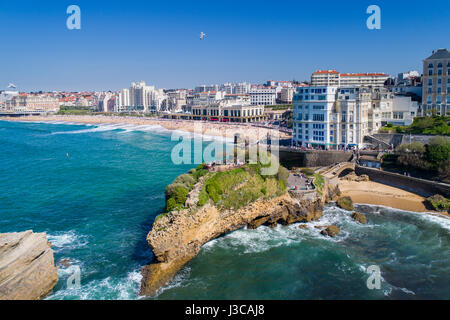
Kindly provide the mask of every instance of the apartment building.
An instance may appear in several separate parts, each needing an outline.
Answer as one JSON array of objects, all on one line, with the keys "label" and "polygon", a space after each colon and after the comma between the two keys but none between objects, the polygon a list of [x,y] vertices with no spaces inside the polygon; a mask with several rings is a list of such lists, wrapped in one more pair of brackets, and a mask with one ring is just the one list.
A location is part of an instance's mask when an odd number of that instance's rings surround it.
[{"label": "apartment building", "polygon": [[276,104],[277,94],[277,89],[272,87],[256,86],[255,86],[250,89],[251,104],[254,105],[274,105]]},{"label": "apartment building", "polygon": [[122,89],[118,94],[118,101],[116,109],[120,112],[131,111],[140,111],[144,112],[155,111],[159,111],[167,99],[167,95],[165,94],[163,89],[156,89],[155,86],[148,86],[145,81],[141,81],[136,83],[134,81],[129,89]]},{"label": "apartment building", "polygon": [[376,132],[393,117],[393,99],[394,95],[384,88],[352,87],[347,88],[335,86],[312,86],[310,87],[299,87],[294,95],[293,106],[293,144],[308,147],[317,147],[334,149],[351,146],[362,146],[364,137]]},{"label": "apartment building", "polygon": [[423,76],[422,109],[421,111],[423,116],[440,115],[450,115],[450,52],[446,49],[440,49],[436,51],[433,51],[432,55],[423,60]]},{"label": "apartment building", "polygon": [[384,86],[384,83],[389,79],[389,75],[382,73],[340,73],[335,70],[319,70],[312,74],[311,79],[311,86],[326,86],[349,87],[356,87],[363,86],[380,87]]}]

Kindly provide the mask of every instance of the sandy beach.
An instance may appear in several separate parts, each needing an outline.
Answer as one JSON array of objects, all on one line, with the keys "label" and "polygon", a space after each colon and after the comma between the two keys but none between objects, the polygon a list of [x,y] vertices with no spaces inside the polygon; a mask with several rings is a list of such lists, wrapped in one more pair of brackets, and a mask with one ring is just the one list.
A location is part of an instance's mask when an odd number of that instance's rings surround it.
[{"label": "sandy beach", "polygon": [[152,126],[150,125],[160,126],[168,130],[177,130],[210,136],[220,136],[232,139],[236,133],[249,138],[259,140],[266,137],[269,132],[274,136],[273,134],[279,134],[279,139],[287,139],[291,136],[276,130],[258,127],[250,123],[228,123],[208,122],[188,120],[177,120],[154,118],[123,117],[119,116],[108,116],[98,115],[94,116],[72,115],[50,115],[48,116],[30,116],[13,118],[11,117],[0,117],[0,120],[26,122],[51,122],[56,121],[77,123],[84,124],[127,124],[139,126]]},{"label": "sandy beach", "polygon": [[[339,180],[339,187],[343,196],[350,196],[355,203],[369,204],[376,205],[381,205],[407,211],[418,212],[434,212],[431,210],[427,209],[424,203],[426,199],[423,197],[407,191],[371,181],[367,181],[357,182],[355,181]],[[439,213],[448,216],[450,216],[444,212]]]}]

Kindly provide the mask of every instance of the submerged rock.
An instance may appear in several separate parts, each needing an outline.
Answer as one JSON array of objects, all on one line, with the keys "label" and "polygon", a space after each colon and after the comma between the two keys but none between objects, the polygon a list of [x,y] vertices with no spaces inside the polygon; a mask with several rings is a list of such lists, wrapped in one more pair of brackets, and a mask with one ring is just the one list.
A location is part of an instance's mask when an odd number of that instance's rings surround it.
[{"label": "submerged rock", "polygon": [[356,221],[362,224],[366,224],[367,223],[367,219],[366,216],[358,212],[354,212],[352,215],[352,218]]},{"label": "submerged rock", "polygon": [[57,269],[54,263],[53,251],[50,246],[45,233],[33,233],[31,230],[19,233],[10,233],[0,234],[0,300],[35,300],[42,299],[50,293],[58,281]]},{"label": "submerged rock", "polygon": [[337,236],[340,232],[340,228],[334,225],[330,225],[325,229],[321,231],[321,234],[326,236],[333,237]]}]

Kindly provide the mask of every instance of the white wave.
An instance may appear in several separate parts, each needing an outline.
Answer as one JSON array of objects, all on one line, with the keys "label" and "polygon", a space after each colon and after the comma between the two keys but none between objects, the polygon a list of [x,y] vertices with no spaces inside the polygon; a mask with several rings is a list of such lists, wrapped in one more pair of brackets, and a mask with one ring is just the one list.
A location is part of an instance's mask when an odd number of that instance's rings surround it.
[{"label": "white wave", "polygon": [[[210,250],[217,246],[226,249],[237,249],[244,246],[242,254],[262,252],[281,246],[288,246],[313,238],[333,242],[339,242],[343,241],[349,237],[351,232],[347,230],[347,224],[351,224],[353,228],[363,227],[370,227],[367,225],[361,225],[355,222],[346,211],[338,208],[328,207],[324,209],[324,214],[319,220],[307,223],[307,229],[298,228],[299,224],[295,224],[288,226],[279,225],[274,228],[263,226],[253,230],[245,228],[230,233],[221,238],[215,239],[203,245],[202,250]],[[341,232],[337,237],[327,237],[321,234],[322,228],[315,228],[319,226],[327,226],[332,224],[340,226]]]},{"label": "white wave", "polygon": [[137,299],[142,277],[139,269],[128,273],[125,277],[119,278],[107,277],[101,280],[94,280],[87,283],[83,283],[83,273],[81,274],[80,287],[67,287],[65,282],[72,273],[70,267],[57,273],[61,276],[60,280],[63,287],[47,298],[50,300],[71,299],[84,300],[132,300]]},{"label": "white wave", "polygon": [[401,213],[414,215],[416,217],[421,219],[421,220],[435,224],[437,224],[448,231],[450,231],[450,218],[443,214],[432,212],[416,212],[403,210],[385,206],[380,205],[360,204],[356,204],[354,205],[361,206],[369,207],[375,210],[371,213],[375,214],[379,213],[379,209],[383,209],[389,212],[395,213],[396,212],[401,212]]},{"label": "white wave", "polygon": [[191,271],[190,267],[185,266],[179,271],[177,273],[167,285],[157,290],[156,295],[152,298],[157,298],[164,292],[171,289],[179,287],[182,287],[186,282],[189,277]]},{"label": "white wave", "polygon": [[52,244],[52,249],[57,252],[68,249],[73,249],[78,248],[84,246],[88,243],[87,237],[78,235],[73,231],[67,232],[60,232],[53,234],[47,234],[48,241]]},{"label": "white wave", "polygon": [[53,132],[52,135],[56,135],[73,134],[94,133],[92,132],[103,132],[108,131],[121,130],[121,126],[119,125],[100,125],[94,128],[80,130],[72,131],[67,131]]}]

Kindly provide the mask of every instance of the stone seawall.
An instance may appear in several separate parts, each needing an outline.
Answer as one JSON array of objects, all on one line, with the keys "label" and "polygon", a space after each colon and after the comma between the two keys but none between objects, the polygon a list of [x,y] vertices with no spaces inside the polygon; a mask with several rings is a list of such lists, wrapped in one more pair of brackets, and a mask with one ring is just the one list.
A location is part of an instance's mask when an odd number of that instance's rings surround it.
[{"label": "stone seawall", "polygon": [[420,195],[424,197],[428,197],[436,194],[440,194],[446,197],[450,197],[450,185],[448,184],[431,181],[402,175],[370,168],[360,166],[356,166],[355,170],[357,175],[365,174],[369,176],[370,180],[376,182],[388,185]]},{"label": "stone seawall", "polygon": [[297,167],[323,167],[331,165],[335,163],[348,162],[353,158],[353,152],[347,151],[348,152],[340,151],[319,151],[313,150],[303,151],[291,150],[287,148],[280,147],[279,151],[280,163],[284,166],[288,168]]}]

